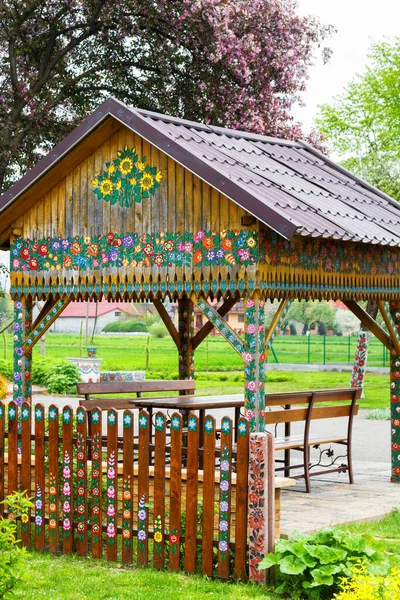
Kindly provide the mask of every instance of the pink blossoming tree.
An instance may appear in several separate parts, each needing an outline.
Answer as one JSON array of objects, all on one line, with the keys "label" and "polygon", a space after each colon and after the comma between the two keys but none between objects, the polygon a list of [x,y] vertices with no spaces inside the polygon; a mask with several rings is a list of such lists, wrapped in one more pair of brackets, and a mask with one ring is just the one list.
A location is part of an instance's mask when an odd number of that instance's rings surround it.
[{"label": "pink blossoming tree", "polygon": [[132,105],[226,126],[292,138],[302,135],[300,128],[290,117],[290,109],[304,87],[315,49],[331,31],[313,18],[297,16],[295,0],[47,0],[4,0],[0,4],[0,124],[2,131],[0,142],[0,190],[4,191],[10,182],[35,163],[41,154],[57,142],[78,122],[110,94]]}]

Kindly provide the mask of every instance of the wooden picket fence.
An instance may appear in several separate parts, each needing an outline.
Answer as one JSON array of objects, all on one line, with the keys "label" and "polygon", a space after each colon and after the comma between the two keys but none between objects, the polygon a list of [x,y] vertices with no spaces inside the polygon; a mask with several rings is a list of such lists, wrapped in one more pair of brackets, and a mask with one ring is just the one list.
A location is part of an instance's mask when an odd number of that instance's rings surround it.
[{"label": "wooden picket fence", "polygon": [[[17,406],[13,401],[6,405],[0,403],[0,500],[15,490],[26,490],[36,506],[21,517],[21,539],[24,546],[50,552],[86,556],[142,565],[152,565],[158,569],[183,570],[224,578],[247,579],[247,528],[249,437],[248,421],[242,417],[238,423],[237,444],[232,452],[232,420],[226,417],[221,420],[221,431],[217,435],[215,419],[207,415],[204,424],[204,448],[199,448],[199,420],[191,413],[184,429],[181,414],[175,412],[169,420],[161,411],[154,416],[153,440],[148,413],[142,410],[137,416],[127,409],[120,416],[114,408],[103,413],[97,408],[92,410],[92,437],[87,434],[87,417],[85,408],[80,407],[74,412],[69,405],[60,410],[52,404],[46,412],[42,404]],[[122,436],[118,437],[118,422],[122,418]],[[0,503],[0,514],[7,514],[7,507]],[[148,451],[152,441],[153,455]]]}]

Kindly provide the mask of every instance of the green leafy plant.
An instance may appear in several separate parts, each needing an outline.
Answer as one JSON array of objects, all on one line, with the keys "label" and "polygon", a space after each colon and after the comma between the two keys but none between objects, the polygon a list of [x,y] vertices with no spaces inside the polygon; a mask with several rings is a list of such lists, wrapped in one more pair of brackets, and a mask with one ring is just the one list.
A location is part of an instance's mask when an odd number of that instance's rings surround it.
[{"label": "green leafy plant", "polygon": [[8,387],[8,383],[6,379],[3,375],[0,374],[0,400],[4,400],[6,398],[7,394]]},{"label": "green leafy plant", "polygon": [[67,362],[61,363],[51,367],[46,378],[46,384],[49,392],[61,394],[71,392],[71,391],[75,392],[75,386],[80,380],[80,373],[77,367],[71,363]]},{"label": "green leafy plant", "polygon": [[20,547],[19,542],[16,537],[17,531],[17,518],[27,519],[27,513],[28,509],[33,507],[32,503],[26,496],[26,492],[15,492],[9,496],[1,503],[8,504],[8,518],[0,517],[0,599],[11,593],[17,584],[21,577],[22,565],[25,549]]},{"label": "green leafy plant", "polygon": [[309,598],[315,600],[330,598],[339,588],[339,583],[343,577],[351,577],[353,567],[362,561],[370,571],[386,573],[388,568],[385,560],[381,554],[369,546],[367,541],[363,536],[354,534],[334,528],[325,528],[312,535],[305,535],[295,532],[290,540],[278,540],[275,552],[267,555],[260,563],[260,568],[276,567],[277,586],[275,592],[281,594],[288,594],[291,599]]},{"label": "green leafy plant", "polygon": [[167,330],[165,326],[161,323],[159,323],[155,322],[150,326],[149,331],[152,336],[156,338],[164,338],[167,334]]},{"label": "green leafy plant", "polygon": [[111,323],[107,324],[103,329],[104,332],[142,332],[146,333],[148,331],[148,327],[146,323],[138,321],[132,320],[126,321],[122,320]]},{"label": "green leafy plant", "polygon": [[13,378],[13,370],[11,361],[3,359],[0,359],[0,374],[4,376],[10,382]]}]

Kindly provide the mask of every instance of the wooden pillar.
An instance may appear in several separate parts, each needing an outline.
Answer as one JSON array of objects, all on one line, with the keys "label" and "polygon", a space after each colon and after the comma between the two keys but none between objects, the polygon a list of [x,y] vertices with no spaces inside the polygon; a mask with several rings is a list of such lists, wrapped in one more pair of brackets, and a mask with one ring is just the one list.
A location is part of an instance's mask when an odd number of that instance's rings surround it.
[{"label": "wooden pillar", "polygon": [[[397,344],[391,341],[390,354],[390,374],[391,396],[391,438],[392,460],[392,473],[391,482],[400,483],[400,353]],[[390,304],[390,313],[396,330],[400,335],[400,302],[392,302]]]},{"label": "wooden pillar", "polygon": [[243,356],[245,362],[244,373],[244,379],[245,413],[250,422],[250,428],[251,432],[264,431],[265,382],[265,342],[264,313],[264,300],[260,299],[257,293],[252,296],[245,296],[244,300],[245,306],[245,340]]},{"label": "wooden pillar", "polygon": [[194,311],[193,302],[188,298],[182,298],[178,300],[178,330],[180,338],[179,365],[179,380],[194,379],[194,352],[192,346],[192,341],[194,329]]},{"label": "wooden pillar", "polygon": [[23,401],[32,402],[32,397],[31,369],[32,367],[32,350],[23,356],[23,345],[32,328],[32,301],[23,297],[19,297],[14,302],[14,324],[13,328],[14,338],[14,356],[13,397],[15,402],[20,406]]}]

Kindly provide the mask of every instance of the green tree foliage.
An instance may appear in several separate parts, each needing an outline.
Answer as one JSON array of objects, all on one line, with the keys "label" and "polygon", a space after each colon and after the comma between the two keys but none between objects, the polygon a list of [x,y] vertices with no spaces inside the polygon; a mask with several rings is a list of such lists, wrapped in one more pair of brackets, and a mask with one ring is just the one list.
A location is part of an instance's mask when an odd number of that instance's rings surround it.
[{"label": "green tree foliage", "polygon": [[365,73],[356,77],[335,100],[333,105],[321,105],[316,123],[319,130],[326,135],[334,150],[343,158],[342,165],[396,199],[400,201],[400,36],[392,44],[386,41],[373,44],[369,54],[370,64]]},{"label": "green tree foliage", "polygon": [[333,329],[335,325],[335,310],[325,301],[300,301],[296,300],[292,304],[289,309],[281,328],[290,327],[292,324],[299,323],[303,324],[303,333],[310,329],[317,327],[320,333],[324,333],[323,329]]}]

